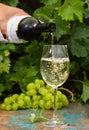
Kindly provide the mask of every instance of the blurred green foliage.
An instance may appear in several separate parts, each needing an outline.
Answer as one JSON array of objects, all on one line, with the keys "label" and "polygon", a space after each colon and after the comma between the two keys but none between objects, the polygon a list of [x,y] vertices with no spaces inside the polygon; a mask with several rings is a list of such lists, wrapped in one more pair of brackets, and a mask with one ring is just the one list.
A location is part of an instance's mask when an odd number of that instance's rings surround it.
[{"label": "blurred green foliage", "polygon": [[[84,19],[87,19],[87,23],[88,22],[89,12],[89,0],[36,0],[31,0],[33,1],[25,0],[21,1],[15,0],[1,0],[1,2],[7,4],[11,6],[15,6],[23,9],[30,14],[39,19],[45,22],[54,22],[56,25],[56,30],[54,34],[55,38],[54,44],[67,44],[68,46],[69,54],[71,63],[70,68],[70,75],[67,81],[64,85],[65,86],[69,89],[75,94],[76,98],[85,102],[87,102],[89,98],[89,90],[88,92],[89,86],[89,34],[89,26],[84,23]],[[33,80],[37,77],[41,77],[40,72],[40,59],[42,51],[42,48],[44,44],[49,44],[50,39],[47,34],[42,36],[44,37],[39,39],[41,40],[34,41],[30,41],[27,43],[18,45],[9,43],[8,44],[0,43],[0,93],[1,97],[6,96],[5,94],[11,93],[13,89],[17,90],[18,86],[23,92],[27,83],[32,81]]]}]

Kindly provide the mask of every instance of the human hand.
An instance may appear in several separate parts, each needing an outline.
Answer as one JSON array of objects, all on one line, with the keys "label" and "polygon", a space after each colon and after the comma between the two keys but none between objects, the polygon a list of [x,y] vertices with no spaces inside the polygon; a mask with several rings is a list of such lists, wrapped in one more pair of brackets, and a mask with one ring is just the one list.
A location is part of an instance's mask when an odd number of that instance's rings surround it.
[{"label": "human hand", "polygon": [[24,15],[27,16],[25,15],[29,16],[29,14],[28,14],[23,10],[19,8],[13,7],[3,4],[0,3],[0,30],[2,34],[5,39],[8,37],[7,30],[7,23],[9,19],[15,16],[20,16]]}]

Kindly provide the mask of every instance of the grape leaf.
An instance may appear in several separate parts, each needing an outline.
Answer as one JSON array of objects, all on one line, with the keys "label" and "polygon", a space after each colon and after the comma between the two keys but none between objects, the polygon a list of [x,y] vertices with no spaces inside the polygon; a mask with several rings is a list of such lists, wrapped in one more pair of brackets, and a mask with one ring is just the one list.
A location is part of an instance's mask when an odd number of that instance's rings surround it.
[{"label": "grape leaf", "polygon": [[5,58],[7,59],[4,59],[4,61],[1,61],[0,64],[0,73],[4,73],[3,72],[9,73],[10,66],[10,62],[9,58]]},{"label": "grape leaf", "polygon": [[71,38],[70,42],[71,40],[70,46],[72,54],[78,57],[87,57],[87,56],[89,53],[89,47],[88,49],[89,45],[89,37],[88,39],[89,35],[89,28],[88,30],[89,27],[88,27],[83,24],[74,24],[72,28]]},{"label": "grape leaf", "polygon": [[56,30],[54,34],[57,39],[59,39],[63,34],[67,34],[70,27],[67,21],[62,20],[60,16],[59,17],[56,11],[54,11],[55,5],[54,7],[48,6],[44,6],[46,7],[43,7],[39,9],[38,9],[35,11],[34,16],[42,20],[42,21],[51,22],[55,23],[56,27]]},{"label": "grape leaf", "polygon": [[[80,44],[82,43],[78,40],[72,40],[70,44],[72,54],[78,57],[85,57],[89,54],[88,53],[86,49],[87,48]],[[76,45],[75,46],[75,44],[76,44]]]},{"label": "grape leaf", "polygon": [[26,78],[32,77],[37,75],[36,74],[38,73],[38,71],[34,66],[33,68],[32,66],[28,68],[28,72],[26,76]]},{"label": "grape leaf", "polygon": [[83,24],[79,24],[81,23],[77,24],[79,23],[75,24],[74,24],[72,28],[71,38],[72,37],[74,39],[83,39],[81,38],[85,39],[89,37],[89,27]]},{"label": "grape leaf", "polygon": [[63,18],[61,19],[68,20],[74,20],[74,15],[78,17],[79,21],[82,22],[83,21],[82,16],[84,11],[83,8],[83,2],[80,0],[65,0],[64,4],[58,8],[58,15],[59,15]]},{"label": "grape leaf", "polygon": [[5,86],[2,86],[4,85],[0,83],[0,96],[4,95],[3,94],[2,92],[6,89]]},{"label": "grape leaf", "polygon": [[18,0],[4,0],[3,3],[11,6],[15,6],[16,7],[18,3]]},{"label": "grape leaf", "polygon": [[50,5],[54,4],[58,2],[61,3],[61,0],[41,0],[42,3],[46,5]]},{"label": "grape leaf", "polygon": [[[84,57],[85,58],[80,58],[79,63],[79,64],[85,71],[89,71],[89,54],[86,58]],[[89,48],[89,47],[88,46],[88,48]]]},{"label": "grape leaf", "polygon": [[20,80],[24,79],[35,76],[37,73],[38,72],[35,67],[30,66],[29,68],[22,67],[24,68],[16,72],[11,76],[11,80],[16,81],[22,81]]},{"label": "grape leaf", "polygon": [[63,34],[67,34],[70,28],[70,26],[68,22],[61,19],[61,17],[57,16],[54,18],[54,22],[56,25],[56,32],[55,30],[54,34],[58,40]]},{"label": "grape leaf", "polygon": [[8,73],[9,73],[10,66],[10,62],[9,58],[6,58],[6,59],[3,64],[3,70]]},{"label": "grape leaf", "polygon": [[43,21],[47,21],[52,22],[53,16],[52,17],[53,13],[52,10],[53,12],[53,10],[51,6],[43,6],[45,7],[38,8],[34,13],[34,17],[36,17]]},{"label": "grape leaf", "polygon": [[3,92],[5,90],[5,86],[4,88],[3,84],[0,83],[0,92]]},{"label": "grape leaf", "polygon": [[83,88],[81,98],[82,96],[82,99],[85,103],[89,98],[89,81],[85,75],[84,77]]}]

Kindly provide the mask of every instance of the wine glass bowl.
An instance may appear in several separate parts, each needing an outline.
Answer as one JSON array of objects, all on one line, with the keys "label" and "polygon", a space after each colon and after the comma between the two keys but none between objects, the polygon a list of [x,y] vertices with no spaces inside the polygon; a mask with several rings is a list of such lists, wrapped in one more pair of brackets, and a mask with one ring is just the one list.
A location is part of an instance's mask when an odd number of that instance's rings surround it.
[{"label": "wine glass bowl", "polygon": [[70,60],[69,59],[67,45],[44,45],[41,59],[40,64],[40,69],[43,80],[50,86],[53,87],[54,91],[54,105],[53,109],[54,107],[53,117],[49,120],[51,121],[47,122],[48,126],[51,127],[56,127],[54,126],[63,124],[59,119],[57,115],[56,102],[56,94],[57,88],[64,84],[68,78],[69,74],[69,64]]}]

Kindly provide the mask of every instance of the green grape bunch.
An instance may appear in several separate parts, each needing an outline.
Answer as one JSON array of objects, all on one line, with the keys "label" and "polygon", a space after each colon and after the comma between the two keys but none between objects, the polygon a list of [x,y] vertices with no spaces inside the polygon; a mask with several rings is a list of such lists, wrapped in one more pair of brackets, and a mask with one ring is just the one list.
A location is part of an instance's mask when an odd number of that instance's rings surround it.
[{"label": "green grape bunch", "polygon": [[[26,92],[25,93],[15,94],[11,95],[13,96],[6,97],[1,105],[0,104],[1,109],[9,111],[12,110],[16,111],[16,110],[20,109],[31,108],[35,109],[40,108],[40,109],[49,110],[54,108],[54,92],[53,88],[46,84],[44,82],[42,79],[35,79],[35,81],[27,84],[26,88]],[[68,105],[69,103],[69,101],[66,95],[64,95],[61,91],[57,90],[56,101],[57,107],[56,105],[57,109],[59,109],[63,107]]]}]

